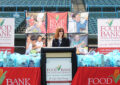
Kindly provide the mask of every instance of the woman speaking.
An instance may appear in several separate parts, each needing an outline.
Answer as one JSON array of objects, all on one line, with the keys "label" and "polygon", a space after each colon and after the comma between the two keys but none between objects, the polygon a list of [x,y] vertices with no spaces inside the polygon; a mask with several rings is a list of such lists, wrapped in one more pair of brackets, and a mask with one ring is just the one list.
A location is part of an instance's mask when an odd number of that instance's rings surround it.
[{"label": "woman speaking", "polygon": [[56,28],[55,39],[53,39],[52,46],[53,47],[66,47],[70,46],[70,42],[69,39],[64,37],[64,29],[62,28],[58,28],[57,30]]}]

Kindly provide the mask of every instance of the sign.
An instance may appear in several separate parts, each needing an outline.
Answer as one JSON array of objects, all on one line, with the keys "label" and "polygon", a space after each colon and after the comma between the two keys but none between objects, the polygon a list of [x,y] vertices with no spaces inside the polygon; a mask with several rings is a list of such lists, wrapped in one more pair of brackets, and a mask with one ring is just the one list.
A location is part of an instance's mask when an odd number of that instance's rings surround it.
[{"label": "sign", "polygon": [[72,82],[72,85],[120,85],[120,68],[116,67],[117,68],[105,67],[79,67],[75,76]]},{"label": "sign", "polygon": [[52,13],[48,12],[47,15],[47,33],[55,33],[57,28],[63,28],[65,33],[67,33],[67,12],[56,13]]},{"label": "sign", "polygon": [[14,37],[15,23],[15,19],[13,18],[0,18],[0,51],[6,51],[7,49],[8,52],[12,52],[13,54],[14,50]]},{"label": "sign", "polygon": [[47,58],[46,71],[46,77],[47,85],[54,85],[52,84],[57,85],[71,85],[72,77],[72,65],[71,58]]},{"label": "sign", "polygon": [[[113,51],[110,49],[114,49],[115,48],[120,50],[120,24],[119,23],[120,19],[98,19],[98,23],[97,21],[98,25],[98,48],[100,49],[97,49],[101,52],[104,51],[102,52],[108,51],[106,53],[110,52],[110,50]],[[108,50],[109,51],[106,50],[107,48]]]},{"label": "sign", "polygon": [[40,81],[41,82],[40,78],[41,80],[41,75],[40,72],[41,74],[40,70],[41,72],[40,68],[35,67],[37,68],[25,68],[19,67],[21,68],[0,68],[0,85],[41,85]]}]

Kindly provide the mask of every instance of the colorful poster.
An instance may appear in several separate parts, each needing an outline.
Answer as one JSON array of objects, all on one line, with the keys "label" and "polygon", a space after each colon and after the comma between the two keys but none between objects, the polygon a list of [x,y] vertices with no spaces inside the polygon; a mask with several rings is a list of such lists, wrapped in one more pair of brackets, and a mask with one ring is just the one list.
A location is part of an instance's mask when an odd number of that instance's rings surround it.
[{"label": "colorful poster", "polygon": [[77,13],[73,13],[69,12],[68,14],[69,18],[68,23],[68,33],[88,33],[88,12]]},{"label": "colorful poster", "polygon": [[46,27],[45,23],[46,19],[46,13],[27,13],[26,11],[26,33],[46,33]]},{"label": "colorful poster", "polygon": [[47,61],[46,66],[46,79],[47,85],[71,85],[72,77],[72,67],[71,58],[47,58],[46,63]]},{"label": "colorful poster", "polygon": [[76,53],[79,54],[84,54],[88,53],[88,35],[86,34],[69,34],[70,43],[70,47],[76,47]]},{"label": "colorful poster", "polygon": [[67,33],[67,12],[63,12],[59,13],[51,12],[52,13],[48,12],[47,15],[47,33],[55,33],[57,28],[63,28],[65,33]]},{"label": "colorful poster", "polygon": [[98,19],[98,23],[97,21],[98,25],[98,48],[100,49],[98,49],[101,53],[105,54],[112,51],[116,49],[120,50],[120,24],[119,23],[120,19]]},{"label": "colorful poster", "polygon": [[41,50],[42,47],[46,47],[46,38],[45,34],[29,34],[27,35],[26,46],[26,54],[33,53],[40,53],[41,51]]},{"label": "colorful poster", "polygon": [[[52,47],[52,43],[54,38],[55,38],[55,34],[47,34],[47,47]],[[67,37],[67,34],[63,35],[66,37]]]},{"label": "colorful poster", "polygon": [[7,51],[11,53],[15,52],[14,51],[14,37],[15,23],[15,19],[13,18],[0,18],[0,51]]}]

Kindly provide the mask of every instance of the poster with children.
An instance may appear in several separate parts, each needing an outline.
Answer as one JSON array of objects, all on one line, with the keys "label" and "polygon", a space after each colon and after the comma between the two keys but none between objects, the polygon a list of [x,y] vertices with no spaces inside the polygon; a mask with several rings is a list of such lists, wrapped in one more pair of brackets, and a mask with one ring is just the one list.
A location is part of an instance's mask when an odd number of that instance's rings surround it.
[{"label": "poster with children", "polygon": [[68,23],[68,33],[88,33],[88,12],[74,13],[69,12],[68,14],[69,18]]},{"label": "poster with children", "polygon": [[33,33],[35,34],[27,34],[26,47],[26,54],[40,53],[41,52],[41,48],[44,47],[46,47],[46,35],[44,34],[37,34]]},{"label": "poster with children", "polygon": [[87,54],[88,52],[88,35],[86,34],[69,34],[70,43],[70,47],[76,47],[76,53],[79,54]]},{"label": "poster with children", "polygon": [[26,33],[46,33],[46,27],[45,23],[46,17],[46,13],[38,13],[26,12]]}]

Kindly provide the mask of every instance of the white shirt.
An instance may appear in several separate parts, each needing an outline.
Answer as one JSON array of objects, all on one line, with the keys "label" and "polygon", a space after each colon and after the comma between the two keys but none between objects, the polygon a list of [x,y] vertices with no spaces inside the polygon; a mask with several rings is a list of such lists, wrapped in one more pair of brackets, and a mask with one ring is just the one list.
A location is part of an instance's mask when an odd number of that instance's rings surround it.
[{"label": "white shirt", "polygon": [[32,49],[32,43],[30,43],[28,49],[26,49],[26,54],[29,54]]},{"label": "white shirt", "polygon": [[[43,42],[41,42],[37,41],[36,44],[37,48],[39,46],[42,47],[43,47]],[[35,50],[38,52],[42,51],[41,50],[41,48],[38,48]]]}]

